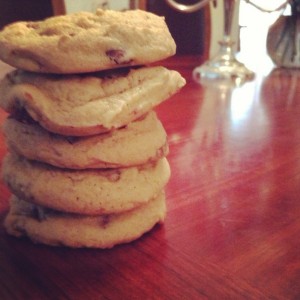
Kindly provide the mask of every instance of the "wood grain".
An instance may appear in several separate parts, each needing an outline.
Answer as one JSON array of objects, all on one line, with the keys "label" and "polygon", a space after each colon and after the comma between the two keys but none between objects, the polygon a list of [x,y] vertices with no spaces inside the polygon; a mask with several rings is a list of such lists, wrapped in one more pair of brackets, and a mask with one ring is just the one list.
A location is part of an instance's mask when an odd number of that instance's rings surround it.
[{"label": "wood grain", "polygon": [[[254,81],[232,90],[201,86],[191,81],[191,71],[202,59],[197,56],[180,56],[164,62],[167,67],[179,70],[188,82],[182,91],[161,105],[157,111],[168,133],[171,151],[169,157],[172,170],[172,177],[167,188],[168,215],[164,225],[155,227],[152,231],[133,243],[118,246],[110,250],[53,248],[41,245],[35,245],[25,239],[16,239],[6,235],[1,224],[0,231],[0,299],[300,299],[300,128],[299,124],[300,108],[300,71],[274,70],[266,77],[258,75]],[[1,223],[5,214],[9,193],[2,183],[0,187]],[[1,160],[6,150],[2,134],[0,140]],[[1,76],[9,69],[1,63]],[[0,119],[1,124],[7,115],[1,112]]]}]

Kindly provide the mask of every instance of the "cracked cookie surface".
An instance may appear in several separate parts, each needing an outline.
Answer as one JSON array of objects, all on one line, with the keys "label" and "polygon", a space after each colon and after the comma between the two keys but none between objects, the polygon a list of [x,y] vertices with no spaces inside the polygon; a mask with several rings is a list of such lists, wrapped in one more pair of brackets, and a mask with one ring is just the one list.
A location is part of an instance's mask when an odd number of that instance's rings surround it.
[{"label": "cracked cookie surface", "polygon": [[36,243],[41,243],[54,246],[65,246],[77,248],[82,247],[109,248],[121,243],[126,243],[135,240],[153,228],[157,223],[163,223],[166,213],[165,192],[161,192],[157,197],[142,205],[134,209],[118,214],[108,214],[97,216],[89,216],[64,213],[47,209],[41,206],[34,205],[18,198],[14,195],[11,197],[10,202],[11,209],[5,219],[4,225],[7,232],[11,235],[18,237],[26,236]]},{"label": "cracked cookie surface", "polygon": [[167,135],[155,112],[152,111],[148,114],[122,128],[114,130],[110,132],[86,137],[71,137],[54,134],[47,131],[37,124],[26,120],[25,121],[12,118],[7,118],[3,126],[4,135],[9,149],[29,159],[44,162],[58,167],[76,169],[107,168],[114,168],[134,166],[157,160],[167,155],[168,151]]},{"label": "cracked cookie surface", "polygon": [[80,73],[96,71],[131,65],[144,65],[164,59],[175,54],[176,46],[165,22],[164,18],[142,10],[116,11],[98,9],[95,13],[83,12],[60,16],[55,16],[42,21],[28,22],[24,21],[16,22],[6,26],[0,33],[0,59],[14,67],[34,72],[57,73]]},{"label": "cracked cookie surface", "polygon": [[136,69],[126,69],[82,75],[45,75],[17,70],[7,74],[0,82],[0,106],[10,114],[27,114],[48,131],[63,135],[76,136],[83,136],[97,134],[121,127],[139,118],[167,99],[185,85],[185,79],[177,72],[161,67],[145,67]]},{"label": "cracked cookie surface", "polygon": [[47,164],[30,161],[17,155],[7,154],[3,161],[2,171],[3,179],[12,192],[19,197],[27,201],[50,208],[66,212],[95,215],[106,213],[116,213],[128,210],[147,202],[158,195],[168,182],[170,177],[170,169],[169,164],[166,158],[162,158],[157,162],[136,167],[132,167],[116,169],[74,170],[53,167]]}]

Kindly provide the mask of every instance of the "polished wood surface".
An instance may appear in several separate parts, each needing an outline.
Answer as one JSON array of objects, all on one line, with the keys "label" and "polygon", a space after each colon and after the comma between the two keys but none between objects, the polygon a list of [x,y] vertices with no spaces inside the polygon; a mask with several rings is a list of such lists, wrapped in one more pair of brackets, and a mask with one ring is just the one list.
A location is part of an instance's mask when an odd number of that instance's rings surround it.
[{"label": "polished wood surface", "polygon": [[[191,69],[201,61],[199,57],[178,57],[165,62],[166,66],[179,70],[188,82],[182,91],[160,106],[157,111],[168,133],[171,151],[168,157],[172,168],[172,177],[167,188],[168,214],[164,225],[156,227],[137,241],[108,250],[55,248],[34,244],[25,239],[16,239],[6,235],[2,225],[0,229],[0,299],[300,299],[300,96],[300,71],[274,70],[266,76],[257,75],[255,80],[239,88],[230,89],[213,86],[200,86],[191,80]],[[8,191],[1,183],[0,188],[1,225],[7,208]],[[2,135],[0,145],[1,159],[6,152]],[[2,76],[9,68],[0,64]],[[0,119],[2,123],[7,114],[1,112]]]}]

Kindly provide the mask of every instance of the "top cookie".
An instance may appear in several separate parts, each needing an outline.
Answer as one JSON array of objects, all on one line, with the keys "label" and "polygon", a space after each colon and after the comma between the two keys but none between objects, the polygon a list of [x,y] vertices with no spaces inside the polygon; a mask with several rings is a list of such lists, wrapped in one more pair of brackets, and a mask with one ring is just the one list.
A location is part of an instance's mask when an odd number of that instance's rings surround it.
[{"label": "top cookie", "polygon": [[142,10],[117,11],[103,10],[97,10],[95,14],[87,12],[82,12],[60,16],[55,16],[38,22],[17,22],[6,26],[0,33],[0,59],[15,67],[29,71],[47,73],[78,73],[91,72],[123,66],[146,64],[164,59],[175,54],[176,46],[165,22],[164,18]]}]

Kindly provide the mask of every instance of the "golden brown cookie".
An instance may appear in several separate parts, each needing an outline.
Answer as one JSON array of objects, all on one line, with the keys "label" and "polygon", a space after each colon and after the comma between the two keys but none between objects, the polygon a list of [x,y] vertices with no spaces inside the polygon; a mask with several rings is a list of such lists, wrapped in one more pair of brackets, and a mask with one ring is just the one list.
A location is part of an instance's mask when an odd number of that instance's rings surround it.
[{"label": "golden brown cookie", "polygon": [[157,160],[167,155],[168,151],[167,136],[165,131],[161,123],[153,111],[148,114],[122,128],[114,130],[110,132],[86,137],[70,137],[54,134],[47,131],[36,123],[21,122],[13,118],[7,118],[4,124],[3,129],[8,147],[12,151],[29,159],[44,162],[58,167],[76,169],[101,168],[116,168],[134,166]]},{"label": "golden brown cookie", "polygon": [[14,67],[30,71],[52,73],[79,73],[96,71],[131,65],[142,65],[161,60],[175,54],[176,48],[175,43],[167,27],[164,18],[142,10],[119,11],[103,10],[98,9],[96,13],[82,12],[60,16],[55,16],[42,21],[30,22],[16,22],[5,27],[0,34],[0,59]]},{"label": "golden brown cookie", "polygon": [[53,167],[49,165],[28,160],[24,158],[15,155],[7,154],[3,162],[2,171],[3,179],[13,193],[24,200],[61,211],[93,215],[108,213],[116,213],[131,209],[149,201],[151,199],[157,196],[167,183],[170,177],[170,168],[167,160],[164,158],[154,163],[133,167],[118,169],[73,170]]},{"label": "golden brown cookie", "polygon": [[130,242],[138,238],[153,228],[155,224],[163,222],[166,214],[166,206],[164,194],[162,191],[157,197],[146,203],[134,209],[118,214],[108,214],[97,216],[92,216],[69,214],[44,208],[19,199],[14,196],[11,197],[9,214],[6,217],[4,224],[7,232],[11,235],[18,237],[26,236],[36,243],[41,243],[54,246],[65,246],[77,248],[81,247],[110,248],[118,244]]},{"label": "golden brown cookie", "polygon": [[18,70],[8,74],[0,83],[0,107],[12,114],[22,115],[27,114],[48,131],[64,135],[79,136],[91,135],[109,131],[126,125],[132,121],[137,119],[154,108],[175,93],[184,85],[185,81],[178,72],[169,70],[163,67],[145,67],[131,70],[116,70],[109,72],[80,75],[61,76],[57,75],[42,75]]}]

